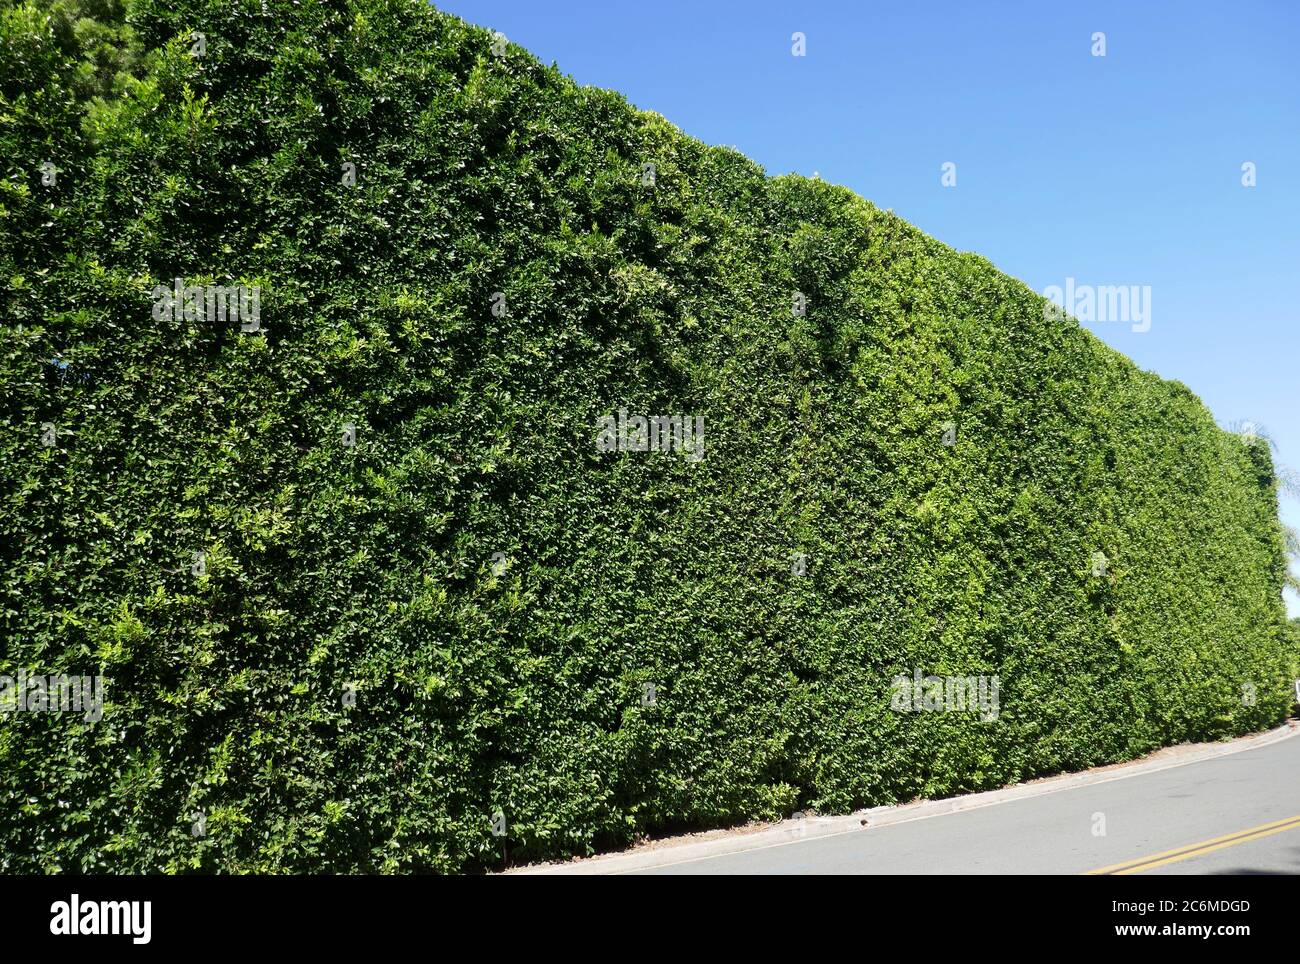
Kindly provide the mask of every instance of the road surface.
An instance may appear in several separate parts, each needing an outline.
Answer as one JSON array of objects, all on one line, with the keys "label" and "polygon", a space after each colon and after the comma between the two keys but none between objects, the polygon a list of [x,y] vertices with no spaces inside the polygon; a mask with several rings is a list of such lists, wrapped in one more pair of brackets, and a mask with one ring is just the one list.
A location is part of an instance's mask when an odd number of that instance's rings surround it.
[{"label": "road surface", "polygon": [[913,821],[788,842],[635,871],[656,874],[1070,874],[1109,872],[1164,874],[1300,874],[1300,735],[1263,746],[1167,769]]}]

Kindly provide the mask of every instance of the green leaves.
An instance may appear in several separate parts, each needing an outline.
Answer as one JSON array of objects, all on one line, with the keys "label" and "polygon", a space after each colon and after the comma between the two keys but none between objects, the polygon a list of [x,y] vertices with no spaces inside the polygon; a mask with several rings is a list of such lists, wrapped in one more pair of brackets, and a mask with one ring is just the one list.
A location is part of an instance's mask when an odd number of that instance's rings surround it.
[{"label": "green leaves", "polygon": [[[512,47],[497,61],[487,32],[418,5],[238,4],[141,0],[130,7],[55,5],[75,30],[50,35],[28,5],[4,11],[0,49],[12,71],[0,85],[0,280],[8,308],[0,348],[0,676],[21,668],[108,676],[105,718],[92,727],[62,714],[0,714],[0,870],[448,872],[617,846],[646,833],[962,792],[1270,725],[1290,709],[1298,643],[1281,619],[1282,546],[1269,452],[1224,435],[1187,389],[1148,376],[1071,323],[1044,320],[1040,298],[978,257],[956,253],[839,187],[795,177],[770,178],[734,151],[702,145],[611,92],[581,88]],[[913,671],[1001,676],[1000,718],[891,711],[890,678]],[[705,418],[705,459],[595,449],[598,420],[618,408]],[[149,291],[184,283],[260,286],[262,329],[151,317]],[[42,185],[35,164],[51,156],[61,170],[56,191]],[[207,34],[207,59],[189,55],[192,29]]]}]

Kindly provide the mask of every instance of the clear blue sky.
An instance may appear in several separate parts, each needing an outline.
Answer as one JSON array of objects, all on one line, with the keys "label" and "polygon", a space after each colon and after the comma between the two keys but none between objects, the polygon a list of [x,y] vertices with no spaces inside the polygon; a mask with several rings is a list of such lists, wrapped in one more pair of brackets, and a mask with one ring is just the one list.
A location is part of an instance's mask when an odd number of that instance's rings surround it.
[{"label": "clear blue sky", "polygon": [[[1097,322],[1086,326],[1145,368],[1188,384],[1223,424],[1252,419],[1275,440],[1277,462],[1300,470],[1299,378],[1300,331],[1300,2],[913,2],[618,2],[547,2],[543,0],[444,0],[436,6],[496,30],[582,83],[619,90],[637,107],[652,109],[706,143],[733,145],[773,174],[797,172],[843,184],[957,249],[975,251],[1040,292],[1073,276],[1081,284],[1151,286],[1151,330],[1135,333],[1127,323]],[[1284,498],[1283,519],[1300,527],[1300,504]],[[957,164],[957,186],[941,186],[941,164]],[[791,56],[791,34],[806,34],[806,57]],[[1242,164],[1256,164],[1257,187],[1242,187]],[[1092,56],[1093,33],[1105,32],[1106,57]]]}]

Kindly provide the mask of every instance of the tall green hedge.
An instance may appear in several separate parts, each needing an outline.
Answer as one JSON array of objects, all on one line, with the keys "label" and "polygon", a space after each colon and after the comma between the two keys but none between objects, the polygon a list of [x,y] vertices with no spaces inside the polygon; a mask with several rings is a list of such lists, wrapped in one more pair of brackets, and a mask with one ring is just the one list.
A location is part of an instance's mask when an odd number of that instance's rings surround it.
[{"label": "tall green hedge", "polygon": [[[1268,449],[1222,431],[1187,388],[1145,373],[978,256],[955,252],[841,187],[793,176],[771,178],[736,151],[703,145],[612,92],[582,87],[489,33],[412,0],[58,2],[3,5],[0,50],[0,278],[4,306],[0,386],[0,673],[103,674],[108,700],[98,724],[71,713],[0,713],[0,868],[9,871],[452,871],[592,851],[654,831],[951,794],[1132,757],[1167,743],[1256,731],[1285,718],[1297,657],[1280,602],[1284,560]],[[912,673],[999,676],[999,718],[891,710],[891,678]],[[151,289],[185,283],[260,287],[262,327],[153,318]],[[703,417],[705,456],[597,450],[601,417],[616,412]]]}]

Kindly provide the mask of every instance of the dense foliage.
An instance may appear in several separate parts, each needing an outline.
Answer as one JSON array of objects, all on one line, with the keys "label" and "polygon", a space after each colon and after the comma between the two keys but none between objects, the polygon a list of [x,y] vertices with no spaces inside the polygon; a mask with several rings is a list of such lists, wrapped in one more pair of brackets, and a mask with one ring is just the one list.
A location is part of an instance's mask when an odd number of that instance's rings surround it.
[{"label": "dense foliage", "polygon": [[[3,4],[0,37],[0,278],[4,308],[0,368],[0,673],[103,674],[108,702],[98,724],[73,713],[0,713],[0,868],[12,871],[454,871],[613,846],[650,831],[950,794],[1131,757],[1167,743],[1254,731],[1285,718],[1297,659],[1279,595],[1285,566],[1268,448],[1222,431],[1188,389],[1145,373],[978,256],[955,252],[841,187],[793,176],[770,178],[736,151],[705,146],[608,91],[580,87],[511,44],[415,1],[70,2]],[[891,677],[922,673],[999,676],[999,717],[890,710]],[[600,420],[616,410],[704,418],[704,456],[598,450]],[[184,284],[259,287],[260,327],[155,315],[154,287]]]}]

